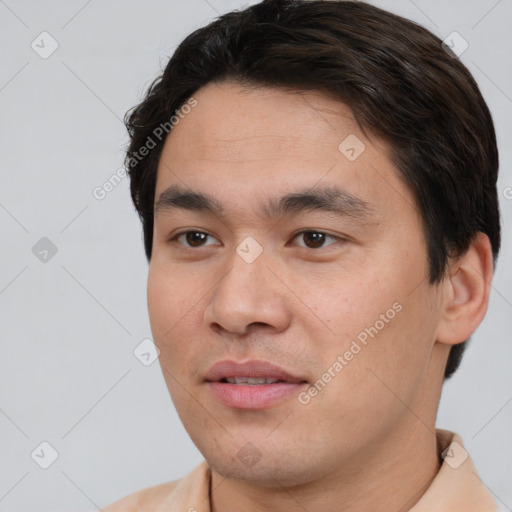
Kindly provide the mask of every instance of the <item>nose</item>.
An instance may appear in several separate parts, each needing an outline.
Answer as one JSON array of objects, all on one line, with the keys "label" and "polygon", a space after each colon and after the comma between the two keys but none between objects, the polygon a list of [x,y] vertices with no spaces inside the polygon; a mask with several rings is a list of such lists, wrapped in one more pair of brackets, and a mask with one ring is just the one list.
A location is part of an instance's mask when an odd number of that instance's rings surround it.
[{"label": "nose", "polygon": [[265,252],[254,261],[250,263],[246,262],[236,251],[230,261],[230,269],[220,280],[213,292],[210,302],[205,311],[205,320],[208,326],[219,334],[226,333],[242,336],[258,329],[266,329],[269,333],[285,331],[291,320],[291,313],[286,298],[287,289],[283,283],[276,275],[276,264],[271,265],[272,271],[269,267],[269,259]]}]

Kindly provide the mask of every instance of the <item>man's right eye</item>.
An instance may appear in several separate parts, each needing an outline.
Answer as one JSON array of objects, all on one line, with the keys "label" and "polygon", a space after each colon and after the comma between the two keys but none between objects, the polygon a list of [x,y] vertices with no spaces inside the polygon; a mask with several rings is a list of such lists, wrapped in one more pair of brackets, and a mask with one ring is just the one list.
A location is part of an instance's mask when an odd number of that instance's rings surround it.
[{"label": "man's right eye", "polygon": [[189,248],[194,248],[201,247],[209,245],[216,245],[209,243],[205,243],[210,236],[213,240],[213,236],[201,231],[191,230],[180,232],[172,236],[169,240],[169,242],[177,242],[182,245]]}]

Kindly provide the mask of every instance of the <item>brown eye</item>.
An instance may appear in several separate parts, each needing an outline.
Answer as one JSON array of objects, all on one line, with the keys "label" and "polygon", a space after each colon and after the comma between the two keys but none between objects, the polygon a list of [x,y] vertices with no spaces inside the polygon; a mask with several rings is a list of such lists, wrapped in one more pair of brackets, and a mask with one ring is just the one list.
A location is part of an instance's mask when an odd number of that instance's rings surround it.
[{"label": "brown eye", "polygon": [[191,231],[186,233],[185,234],[185,238],[188,244],[194,247],[201,246],[204,242],[208,236],[207,234],[201,232],[197,232]]},{"label": "brown eye", "polygon": [[311,248],[318,248],[322,246],[324,242],[326,237],[325,234],[321,233],[313,232],[307,232],[303,234],[303,239],[307,246]]},{"label": "brown eye", "polygon": [[194,231],[192,230],[179,233],[172,238],[171,241],[176,241],[185,246],[185,247],[194,248],[202,247],[208,245],[212,245],[212,243],[205,243],[209,237],[213,239],[210,234],[199,231]]},{"label": "brown eye", "polygon": [[[311,230],[307,231],[303,231],[297,234],[295,238],[303,240],[303,244],[299,244],[300,246],[312,249],[318,249],[337,242],[340,238],[318,231],[314,231]],[[325,244],[327,239],[332,239],[333,241],[329,243]]]}]

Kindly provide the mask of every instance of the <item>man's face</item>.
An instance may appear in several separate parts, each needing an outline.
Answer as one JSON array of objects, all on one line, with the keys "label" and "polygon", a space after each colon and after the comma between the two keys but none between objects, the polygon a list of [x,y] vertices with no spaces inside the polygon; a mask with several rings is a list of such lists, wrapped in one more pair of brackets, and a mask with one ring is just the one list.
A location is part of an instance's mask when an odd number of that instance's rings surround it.
[{"label": "man's face", "polygon": [[[347,106],[316,93],[292,93],[266,88],[248,90],[231,83],[208,84],[194,96],[198,105],[176,126],[166,140],[158,169],[153,249],[148,282],[148,305],[154,340],[161,352],[160,361],[170,393],[186,430],[207,460],[220,474],[267,484],[304,483],[359,464],[379,454],[399,438],[412,443],[415,436],[432,435],[424,425],[434,418],[447,348],[434,342],[440,319],[440,290],[428,284],[427,250],[419,217],[411,193],[402,182],[386,153],[385,145],[364,137]],[[260,384],[232,383],[235,375],[277,378],[286,382]],[[272,363],[288,374],[282,376],[258,363],[242,366],[255,361]],[[180,193],[202,194],[212,201],[187,198],[179,200]],[[217,366],[218,372],[209,373],[213,365],[224,360],[236,366]]]}]

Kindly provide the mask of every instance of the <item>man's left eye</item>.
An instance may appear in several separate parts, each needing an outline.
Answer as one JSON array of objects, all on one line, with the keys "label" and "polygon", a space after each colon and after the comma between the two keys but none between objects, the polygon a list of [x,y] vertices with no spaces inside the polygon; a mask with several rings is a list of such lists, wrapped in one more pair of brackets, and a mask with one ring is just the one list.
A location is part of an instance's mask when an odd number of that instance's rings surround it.
[{"label": "man's left eye", "polygon": [[[333,236],[323,232],[317,231],[302,231],[295,236],[293,240],[298,239],[303,241],[304,245],[298,244],[299,246],[308,248],[312,249],[316,249],[321,248],[327,245],[331,245],[341,240],[341,238]],[[333,239],[330,243],[324,244],[329,239]]]}]

